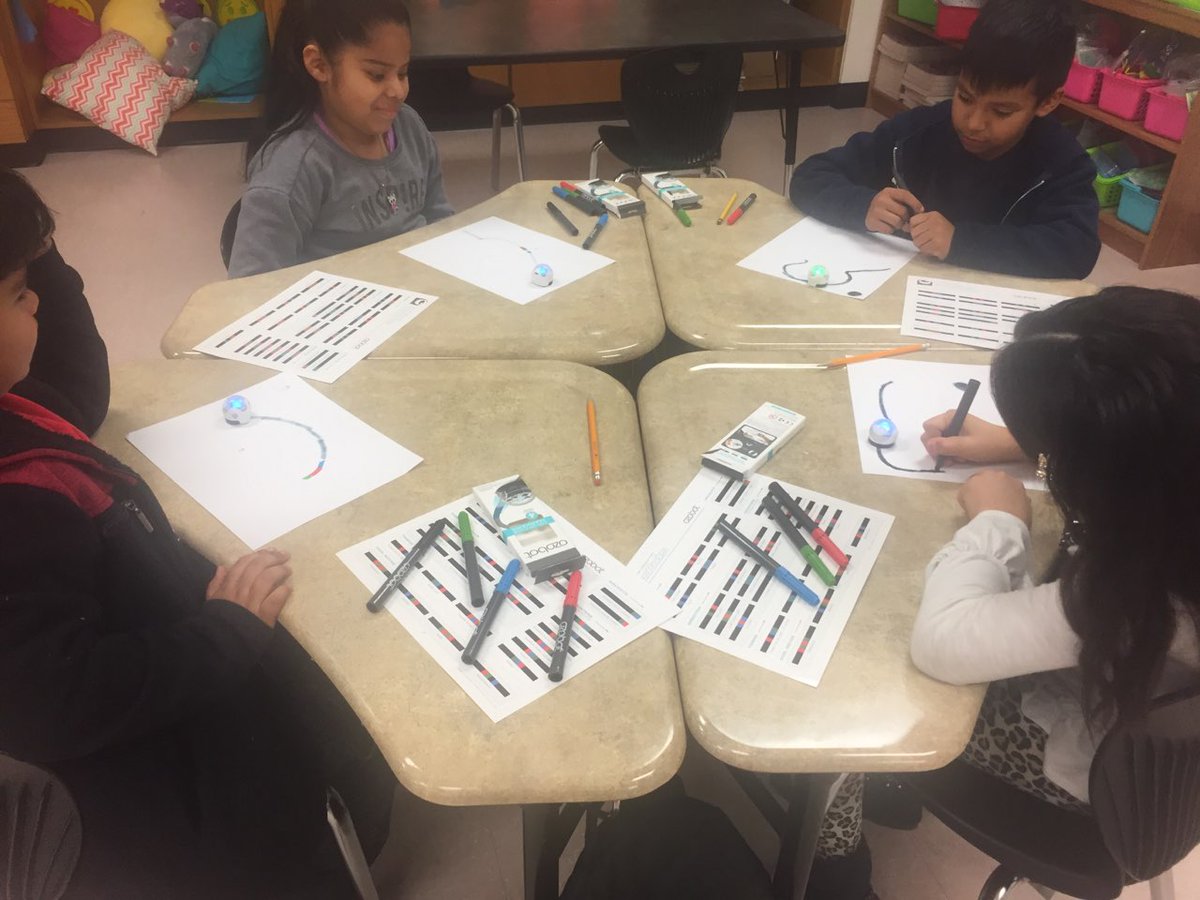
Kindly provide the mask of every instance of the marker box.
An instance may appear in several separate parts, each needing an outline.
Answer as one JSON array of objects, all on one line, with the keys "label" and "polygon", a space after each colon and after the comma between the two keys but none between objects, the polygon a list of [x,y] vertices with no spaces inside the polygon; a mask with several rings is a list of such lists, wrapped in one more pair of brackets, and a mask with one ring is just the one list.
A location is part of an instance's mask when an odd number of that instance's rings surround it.
[{"label": "marker box", "polygon": [[567,575],[584,566],[585,559],[571,539],[556,527],[554,518],[520,476],[515,475],[473,488],[473,494],[506,543],[537,583],[561,575]]},{"label": "marker box", "polygon": [[641,177],[644,184],[656,193],[659,198],[673,209],[686,209],[697,208],[701,206],[702,197],[666,171],[643,173]]},{"label": "marker box", "polygon": [[805,416],[799,413],[771,403],[764,403],[711,449],[702,455],[700,463],[732,477],[743,478],[752,473],[773,456],[805,424]]},{"label": "marker box", "polygon": [[611,182],[607,182],[602,179],[594,179],[575,183],[584,192],[589,194],[599,200],[607,210],[618,218],[623,218],[636,215],[645,215],[645,205],[644,201],[625,192]]}]

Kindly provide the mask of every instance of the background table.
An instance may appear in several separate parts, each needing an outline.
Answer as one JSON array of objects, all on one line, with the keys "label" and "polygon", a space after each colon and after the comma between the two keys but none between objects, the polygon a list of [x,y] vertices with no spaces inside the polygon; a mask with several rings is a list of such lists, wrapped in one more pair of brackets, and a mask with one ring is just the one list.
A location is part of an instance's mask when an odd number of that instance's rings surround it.
[{"label": "background table", "polygon": [[[917,341],[899,335],[907,276],[940,277],[988,285],[1027,289],[1072,296],[1095,293],[1094,287],[1082,281],[1029,279],[958,268],[919,255],[865,300],[857,300],[739,267],[737,263],[804,217],[786,197],[746,179],[696,179],[686,179],[704,198],[703,210],[691,211],[692,228],[685,228],[667,206],[645,189],[639,193],[647,202],[646,230],[666,323],[671,332],[695,347],[718,350],[791,349],[815,345],[884,346]],[[740,201],[753,191],[758,200],[733,227],[715,223],[731,193],[737,192]]]},{"label": "background table", "polygon": [[[523,306],[402,255],[398,251],[493,215],[561,239],[571,240],[545,209],[553,181],[521,183],[478,205],[425,228],[343,254],[265,274],[207,285],[194,293],[162,340],[164,356],[203,356],[191,348],[315,269],[438,296],[439,300],[372,353],[372,358],[460,357],[502,359],[562,359],[593,365],[615,364],[638,358],[659,344],[665,329],[641,218],[610,221],[593,249],[616,262],[545,297]],[[594,221],[566,204],[560,204],[581,231],[580,242]]]},{"label": "background table", "polygon": [[[555,814],[564,803],[618,799],[641,795],[664,783],[678,770],[686,745],[673,658],[666,634],[656,629],[502,722],[493,724],[394,618],[365,611],[368,592],[338,559],[335,552],[468,492],[474,486],[518,471],[553,506],[620,560],[628,560],[652,528],[636,411],[630,394],[604,373],[568,362],[372,361],[359,364],[334,385],[312,385],[349,411],[425,458],[407,475],[280,538],[275,545],[291,552],[295,593],[280,619],[310,653],[362,719],[405,788],[430,801],[448,805],[523,804],[525,808],[526,895],[546,896],[557,889],[557,857],[571,832]],[[111,412],[95,441],[144,475],[184,537],[216,560],[233,560],[247,550],[228,530],[125,440],[126,433],[242,390],[272,373],[220,359],[185,363],[158,360],[114,369]],[[592,486],[584,407],[589,396],[598,406],[604,486]]]},{"label": "background table", "polygon": [[[968,740],[984,692],[983,685],[958,687],[936,681],[920,673],[909,660],[909,641],[929,559],[965,520],[955,500],[958,485],[861,474],[846,371],[812,367],[826,355],[812,350],[804,353],[691,353],[658,365],[643,379],[638,398],[655,518],[661,518],[697,471],[700,455],[765,400],[805,413],[806,426],[760,472],[897,516],[896,521],[818,688],[813,688],[688,639],[673,638],[687,729],[707,752],[735,769],[766,773],[900,772],[934,769],[957,757]],[[1056,545],[1062,523],[1045,492],[1033,492],[1039,572]],[[986,363],[991,355],[984,351],[945,350],[911,355],[908,359]],[[795,877],[801,891],[808,874],[802,848]]]}]

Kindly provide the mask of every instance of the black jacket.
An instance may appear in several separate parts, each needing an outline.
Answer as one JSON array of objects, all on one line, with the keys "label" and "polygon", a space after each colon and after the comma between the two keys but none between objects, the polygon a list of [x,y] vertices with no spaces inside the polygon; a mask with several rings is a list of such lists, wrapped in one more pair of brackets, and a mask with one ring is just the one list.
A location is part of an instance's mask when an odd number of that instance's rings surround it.
[{"label": "black jacket", "polygon": [[997,160],[983,161],[963,149],[951,122],[951,101],[936,105],[908,111],[880,124],[874,132],[856,134],[843,146],[809,158],[796,170],[789,189],[793,203],[803,211],[833,225],[862,232],[870,201],[880,190],[894,185],[913,192],[928,211],[940,211],[956,228],[947,262],[966,267],[1040,278],[1084,278],[1092,271],[1099,254],[1098,220],[1099,206],[1092,185],[1096,172],[1091,159],[1069,132],[1052,117],[1035,118],[1017,146]]},{"label": "black jacket", "polygon": [[140,477],[70,427],[100,423],[77,412],[98,409],[99,384],[107,407],[107,369],[94,344],[100,337],[77,320],[48,316],[38,331],[42,359],[89,360],[103,372],[82,365],[43,366],[38,395],[76,421],[60,422],[12,393],[0,398],[0,752],[46,767],[64,781],[80,808],[84,844],[68,898],[333,897],[353,895],[324,820],[324,788],[335,784],[350,802],[367,799],[354,813],[368,834],[368,852],[377,852],[384,836],[394,780],[357,719],[311,660],[281,627],[269,628],[243,607],[204,596],[215,567],[178,538],[153,494]]}]

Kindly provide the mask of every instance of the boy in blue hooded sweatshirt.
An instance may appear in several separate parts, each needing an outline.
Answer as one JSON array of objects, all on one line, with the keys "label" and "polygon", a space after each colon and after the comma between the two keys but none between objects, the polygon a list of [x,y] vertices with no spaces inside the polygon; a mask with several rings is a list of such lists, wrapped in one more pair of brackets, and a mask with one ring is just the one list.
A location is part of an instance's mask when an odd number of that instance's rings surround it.
[{"label": "boy in blue hooded sweatshirt", "polygon": [[1053,116],[1075,51],[1076,29],[1065,0],[990,0],[976,20],[962,53],[962,70],[953,100],[912,110],[881,124],[874,132],[857,134],[842,147],[811,157],[797,169],[789,190],[793,202],[801,210],[827,223],[849,229],[910,236],[920,253],[964,267],[1042,278],[1085,278],[1099,257],[1098,204],[1092,185],[1096,170],[1088,154]]}]

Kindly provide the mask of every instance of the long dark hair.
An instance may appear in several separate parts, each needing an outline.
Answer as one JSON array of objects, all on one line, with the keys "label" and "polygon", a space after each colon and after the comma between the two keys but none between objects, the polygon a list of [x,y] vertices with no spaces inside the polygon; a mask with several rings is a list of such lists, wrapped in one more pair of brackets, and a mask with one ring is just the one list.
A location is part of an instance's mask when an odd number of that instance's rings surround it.
[{"label": "long dark hair", "polygon": [[332,60],[346,44],[360,45],[369,42],[371,29],[382,23],[392,23],[411,28],[410,15],[402,0],[288,0],[277,26],[271,61],[266,80],[264,113],[255,135],[247,142],[246,167],[260,149],[303,126],[318,106],[320,97],[319,86],[304,66],[303,51],[306,44],[315,43],[326,57]]},{"label": "long dark hair", "polygon": [[1074,528],[1077,550],[1062,561],[1061,588],[1066,617],[1080,638],[1085,710],[1095,723],[1114,715],[1133,719],[1144,713],[1176,632],[1178,609],[1200,628],[1200,568],[1194,558],[1200,538],[1200,301],[1183,293],[1116,286],[1091,297],[1073,299],[1019,320],[1014,342],[999,353],[993,365],[992,383],[997,407],[1019,445],[1030,457],[1046,454],[1048,490]]},{"label": "long dark hair", "polygon": [[18,172],[5,168],[0,168],[0,233],[0,279],[5,278],[28,265],[42,250],[54,233],[55,223],[51,212],[27,180]]}]

